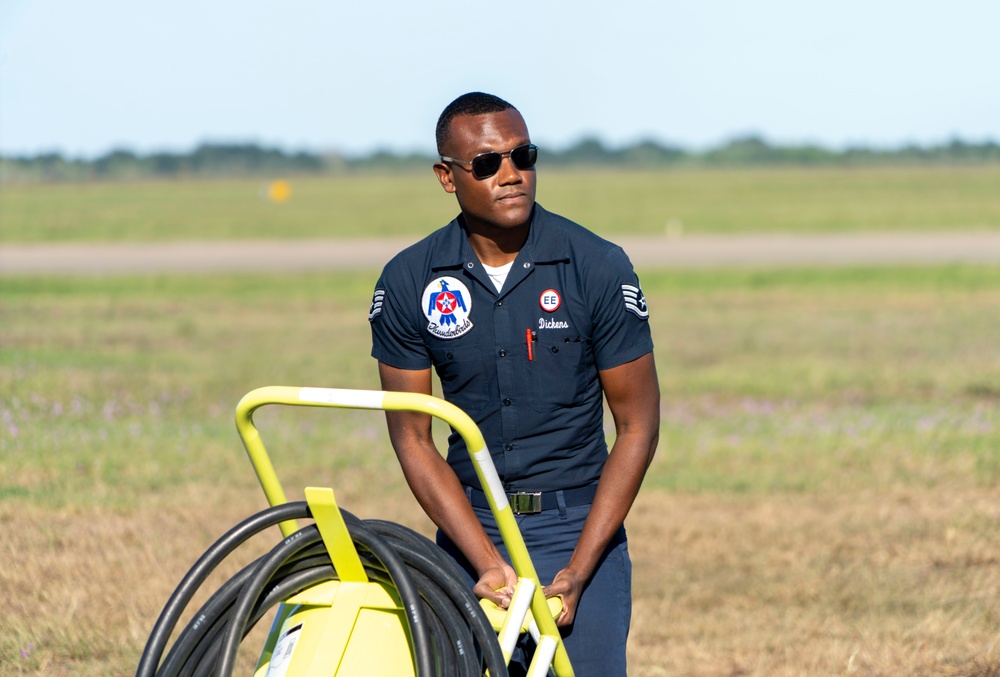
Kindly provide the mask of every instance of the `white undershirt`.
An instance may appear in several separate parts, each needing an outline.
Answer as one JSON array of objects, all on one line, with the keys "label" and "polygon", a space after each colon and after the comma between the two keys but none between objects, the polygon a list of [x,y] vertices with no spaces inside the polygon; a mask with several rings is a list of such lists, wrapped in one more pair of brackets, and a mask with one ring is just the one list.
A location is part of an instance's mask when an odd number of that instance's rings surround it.
[{"label": "white undershirt", "polygon": [[497,290],[499,293],[501,291],[507,276],[512,267],[513,261],[509,262],[509,263],[499,267],[493,267],[483,264],[483,267],[489,276]]}]

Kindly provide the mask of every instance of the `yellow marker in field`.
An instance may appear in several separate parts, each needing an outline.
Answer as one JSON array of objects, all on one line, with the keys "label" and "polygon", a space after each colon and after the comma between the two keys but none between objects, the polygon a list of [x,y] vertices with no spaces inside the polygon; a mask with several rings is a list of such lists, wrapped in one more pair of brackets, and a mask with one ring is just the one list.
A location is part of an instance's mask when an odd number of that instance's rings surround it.
[{"label": "yellow marker in field", "polygon": [[275,203],[282,203],[288,200],[291,195],[291,186],[287,181],[281,180],[277,180],[270,183],[267,190],[267,195],[270,200]]}]

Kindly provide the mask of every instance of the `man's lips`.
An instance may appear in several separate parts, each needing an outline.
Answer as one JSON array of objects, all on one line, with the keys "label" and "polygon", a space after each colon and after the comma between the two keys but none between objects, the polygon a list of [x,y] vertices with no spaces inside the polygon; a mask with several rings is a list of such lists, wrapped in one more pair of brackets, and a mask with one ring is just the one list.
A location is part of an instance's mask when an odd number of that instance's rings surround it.
[{"label": "man's lips", "polygon": [[522,192],[513,192],[504,194],[496,198],[497,201],[502,202],[512,202],[526,197],[526,194]]}]

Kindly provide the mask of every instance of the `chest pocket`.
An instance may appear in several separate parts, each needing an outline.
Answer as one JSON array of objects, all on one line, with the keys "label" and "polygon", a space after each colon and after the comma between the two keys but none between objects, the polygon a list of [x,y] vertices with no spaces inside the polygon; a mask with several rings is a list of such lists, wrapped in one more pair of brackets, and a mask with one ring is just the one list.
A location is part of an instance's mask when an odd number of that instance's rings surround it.
[{"label": "chest pocket", "polygon": [[482,406],[489,398],[489,386],[483,366],[483,360],[478,347],[474,345],[461,346],[431,347],[432,360],[441,383],[444,398],[475,417],[474,409]]},{"label": "chest pocket", "polygon": [[526,373],[525,381],[531,385],[526,394],[529,405],[537,411],[546,412],[578,404],[582,401],[586,391],[589,375],[587,342],[579,340],[566,342],[565,340],[552,341],[539,340],[534,346],[534,358],[531,362],[523,361]]}]

